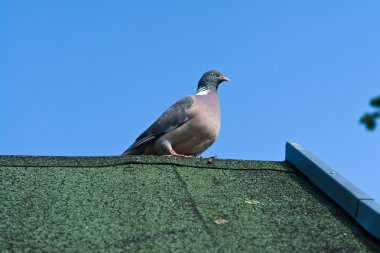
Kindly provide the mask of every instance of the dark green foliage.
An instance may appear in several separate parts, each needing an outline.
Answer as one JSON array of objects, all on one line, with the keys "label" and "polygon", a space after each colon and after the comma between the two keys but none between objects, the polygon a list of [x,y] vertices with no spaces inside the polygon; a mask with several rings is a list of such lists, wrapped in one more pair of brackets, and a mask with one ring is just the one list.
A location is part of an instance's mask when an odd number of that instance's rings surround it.
[{"label": "dark green foliage", "polygon": [[374,130],[376,126],[376,121],[379,116],[380,116],[379,112],[375,112],[373,113],[368,113],[364,114],[360,120],[361,123],[365,125],[368,130]]},{"label": "dark green foliage", "polygon": [[370,103],[372,106],[380,108],[380,95],[379,97],[373,98],[370,102]]},{"label": "dark green foliage", "polygon": [[[377,111],[370,113],[366,113],[361,117],[360,122],[361,123],[365,125],[368,130],[374,130],[376,127],[376,121],[380,116],[380,110],[377,110]],[[372,99],[371,98],[370,105],[376,108],[380,108],[380,96],[377,97]]]},{"label": "dark green foliage", "polygon": [[245,161],[216,159],[210,165],[206,159],[188,159],[146,156],[108,157],[18,157],[0,156],[0,252],[380,252],[380,244],[372,238],[345,213],[286,162]]}]

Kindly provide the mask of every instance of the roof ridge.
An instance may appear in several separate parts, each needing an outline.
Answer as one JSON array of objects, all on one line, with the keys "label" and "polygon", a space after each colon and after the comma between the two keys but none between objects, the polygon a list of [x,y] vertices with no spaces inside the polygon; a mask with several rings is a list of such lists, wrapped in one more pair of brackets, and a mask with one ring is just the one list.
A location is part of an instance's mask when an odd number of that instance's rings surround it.
[{"label": "roof ridge", "polygon": [[[268,161],[246,160],[224,159],[193,158],[184,158],[155,156],[75,156],[26,156],[0,155],[0,166],[19,167],[58,167],[62,166],[67,167],[96,167],[96,168],[117,166],[129,164],[162,165],[169,165],[205,169],[241,170],[269,170],[285,172],[296,172],[287,162],[281,161]],[[278,169],[278,166],[272,166],[279,163],[283,163],[282,169]],[[260,165],[259,169],[254,165]]]}]

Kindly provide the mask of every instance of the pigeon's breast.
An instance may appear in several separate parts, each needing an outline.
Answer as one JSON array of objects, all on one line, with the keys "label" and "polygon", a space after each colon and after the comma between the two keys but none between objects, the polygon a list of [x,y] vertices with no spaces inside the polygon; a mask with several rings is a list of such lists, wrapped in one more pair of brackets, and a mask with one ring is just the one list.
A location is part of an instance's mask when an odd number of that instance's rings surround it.
[{"label": "pigeon's breast", "polygon": [[218,98],[216,94],[212,93],[207,95],[199,96],[194,97],[198,100],[195,104],[197,108],[194,108],[194,120],[191,122],[194,124],[194,128],[201,133],[206,137],[215,139],[218,135],[220,131],[220,120],[221,122],[220,113],[220,108]]},{"label": "pigeon's breast", "polygon": [[200,154],[210,147],[217,137],[220,131],[220,110],[218,98],[215,94],[206,94],[208,95],[196,96],[194,98],[194,102],[192,107],[189,111],[190,120],[188,121],[173,132],[169,138],[174,150],[178,153],[193,155],[197,155]]}]

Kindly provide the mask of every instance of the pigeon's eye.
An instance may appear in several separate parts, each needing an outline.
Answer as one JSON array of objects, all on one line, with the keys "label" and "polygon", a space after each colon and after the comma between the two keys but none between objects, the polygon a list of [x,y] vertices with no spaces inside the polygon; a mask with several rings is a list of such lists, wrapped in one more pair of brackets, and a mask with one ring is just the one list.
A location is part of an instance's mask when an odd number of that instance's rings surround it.
[{"label": "pigeon's eye", "polygon": [[214,76],[216,74],[213,73],[210,75]]}]

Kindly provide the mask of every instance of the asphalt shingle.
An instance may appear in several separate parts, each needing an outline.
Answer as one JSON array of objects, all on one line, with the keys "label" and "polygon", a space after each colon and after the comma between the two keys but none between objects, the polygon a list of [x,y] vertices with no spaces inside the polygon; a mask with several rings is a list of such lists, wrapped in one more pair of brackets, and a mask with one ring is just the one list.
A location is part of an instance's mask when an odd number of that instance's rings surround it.
[{"label": "asphalt shingle", "polygon": [[207,159],[185,159],[169,157],[136,156],[118,157],[36,157],[0,156],[0,251],[18,252],[33,251],[60,252],[67,251],[90,252],[102,251],[115,252],[302,252],[380,252],[380,244],[359,226],[339,207],[310,183],[306,178],[286,162],[246,161],[216,159],[211,165]]}]

